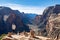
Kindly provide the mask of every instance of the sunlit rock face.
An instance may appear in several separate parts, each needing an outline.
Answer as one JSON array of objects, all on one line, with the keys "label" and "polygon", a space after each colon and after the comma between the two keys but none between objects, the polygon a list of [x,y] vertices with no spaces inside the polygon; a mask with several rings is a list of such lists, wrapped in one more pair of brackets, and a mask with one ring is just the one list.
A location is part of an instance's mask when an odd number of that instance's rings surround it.
[{"label": "sunlit rock face", "polygon": [[[59,35],[60,35],[60,29],[59,28],[60,28],[60,21],[59,21],[60,20],[60,5],[51,6],[44,10],[43,15],[41,21],[43,21],[40,24],[43,24],[38,27],[43,27],[42,35],[45,35],[52,38],[56,38],[56,37],[59,38]],[[44,31],[45,29],[46,31]],[[45,33],[47,33],[45,34]],[[47,34],[47,35],[46,34]]]},{"label": "sunlit rock face", "polygon": [[56,36],[60,37],[57,35],[60,35],[59,32],[60,34],[59,30],[60,31],[59,27],[60,29],[60,20],[59,22],[60,18],[60,10],[59,12],[60,8],[60,5],[57,5],[53,7],[55,8],[51,11],[54,11],[50,14],[47,24],[49,26],[46,26],[46,29],[49,37],[55,38]]},{"label": "sunlit rock face", "polygon": [[59,35],[60,35],[59,32],[60,34],[59,30],[60,32],[60,20],[59,22],[60,18],[59,13],[55,15],[49,17],[48,22],[46,26],[46,29],[49,37],[54,37],[54,38]]}]

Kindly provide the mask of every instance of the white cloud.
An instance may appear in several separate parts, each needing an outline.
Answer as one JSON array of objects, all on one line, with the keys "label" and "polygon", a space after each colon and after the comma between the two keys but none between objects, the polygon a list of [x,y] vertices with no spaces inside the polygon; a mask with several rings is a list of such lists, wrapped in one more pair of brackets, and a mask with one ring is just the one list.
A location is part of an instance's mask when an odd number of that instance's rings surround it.
[{"label": "white cloud", "polygon": [[29,6],[25,6],[18,4],[12,4],[8,3],[6,4],[0,4],[0,6],[6,6],[12,8],[10,9],[19,10],[21,12],[30,13],[41,14],[42,14],[44,9],[46,8],[42,7],[35,7]]}]

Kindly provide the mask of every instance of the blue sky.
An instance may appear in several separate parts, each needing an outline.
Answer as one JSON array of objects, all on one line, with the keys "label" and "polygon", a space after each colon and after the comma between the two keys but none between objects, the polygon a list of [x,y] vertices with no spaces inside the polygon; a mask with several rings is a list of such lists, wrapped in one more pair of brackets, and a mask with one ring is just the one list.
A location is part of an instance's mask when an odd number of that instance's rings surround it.
[{"label": "blue sky", "polygon": [[29,13],[42,14],[44,9],[49,6],[53,6],[57,4],[60,4],[60,0],[0,0],[0,6],[6,6],[11,8],[15,10],[18,10],[22,12]]}]

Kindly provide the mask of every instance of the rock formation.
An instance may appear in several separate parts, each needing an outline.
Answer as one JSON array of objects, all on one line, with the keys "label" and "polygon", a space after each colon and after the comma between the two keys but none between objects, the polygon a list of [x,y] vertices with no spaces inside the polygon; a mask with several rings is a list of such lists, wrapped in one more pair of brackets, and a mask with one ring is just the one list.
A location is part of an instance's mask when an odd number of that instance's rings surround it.
[{"label": "rock formation", "polygon": [[[16,25],[15,33],[16,32],[20,31],[19,32],[25,31],[29,31],[29,27],[25,24],[23,22],[23,13],[22,13],[17,10],[13,10],[8,7],[4,7],[0,6],[0,34],[11,32],[13,31],[12,26],[12,24]],[[25,14],[24,13],[24,15],[25,15]],[[28,18],[27,17],[27,19],[28,19]]]},{"label": "rock formation", "polygon": [[[59,37],[60,33],[60,20],[59,22],[60,18],[60,5],[56,5],[54,6],[48,7],[48,8],[44,10],[42,19],[43,21],[42,20],[42,25],[38,26],[40,27],[43,26],[46,31],[44,32],[43,33],[43,34],[46,33],[48,37],[54,38],[53,39],[57,37],[57,40],[58,40],[58,39],[60,36]],[[40,22],[40,24],[41,24],[41,23]]]}]

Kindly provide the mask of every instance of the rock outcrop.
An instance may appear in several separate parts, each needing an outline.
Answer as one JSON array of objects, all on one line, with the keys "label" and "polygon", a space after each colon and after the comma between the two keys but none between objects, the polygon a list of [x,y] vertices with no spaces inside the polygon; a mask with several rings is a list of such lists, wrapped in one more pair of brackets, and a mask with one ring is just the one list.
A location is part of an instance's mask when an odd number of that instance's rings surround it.
[{"label": "rock outcrop", "polygon": [[[16,27],[15,32],[19,32],[18,31],[20,32],[25,31],[29,31],[29,27],[25,24],[23,22],[23,13],[22,13],[17,10],[13,10],[7,7],[2,7],[1,5],[0,10],[0,34],[11,32],[13,31],[12,27],[13,23]],[[27,19],[28,19],[28,18],[27,17]]]},{"label": "rock outcrop", "polygon": [[42,20],[41,18],[40,22],[41,20],[39,28],[42,27],[43,27],[42,30],[43,28],[42,35],[44,35],[50,37],[54,39],[54,38],[58,39],[60,36],[59,37],[60,33],[60,20],[59,22],[60,18],[60,5],[54,5],[56,6],[51,6],[45,9],[43,13]]}]

